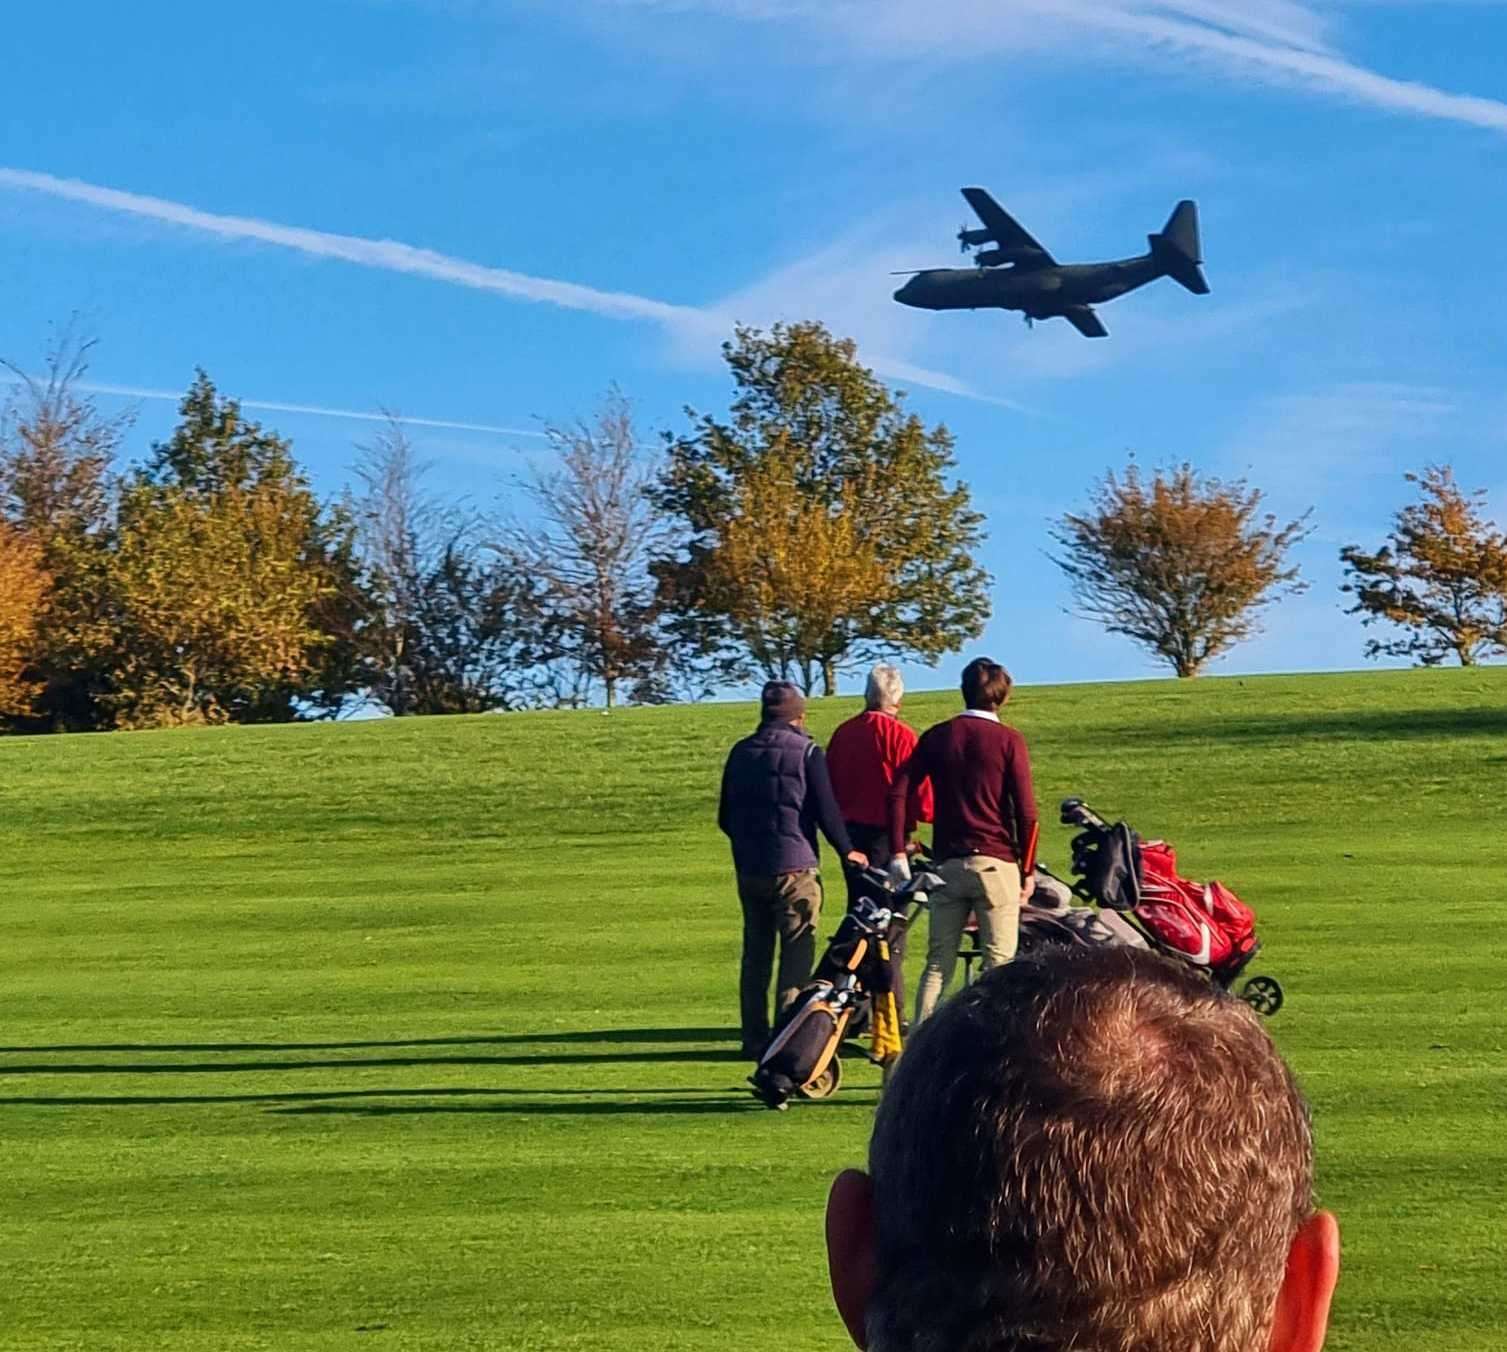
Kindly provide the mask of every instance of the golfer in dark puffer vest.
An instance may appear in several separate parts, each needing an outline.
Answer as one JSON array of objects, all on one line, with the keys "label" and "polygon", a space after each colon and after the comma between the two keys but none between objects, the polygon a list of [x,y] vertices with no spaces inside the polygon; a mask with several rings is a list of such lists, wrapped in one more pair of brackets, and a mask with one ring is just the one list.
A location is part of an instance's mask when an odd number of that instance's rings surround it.
[{"label": "golfer in dark puffer vest", "polygon": [[867,858],[853,847],[836,804],[822,750],[805,731],[805,699],[790,682],[771,681],[761,691],[762,719],[757,731],[734,746],[724,767],[718,822],[730,839],[743,915],[743,946],[740,979],[742,1054],[757,1060],[770,1034],[769,986],[778,936],[777,1013],[789,1005],[812,974],[816,953],[816,930],[822,902],[817,839],[818,827],[846,862],[866,868]]}]

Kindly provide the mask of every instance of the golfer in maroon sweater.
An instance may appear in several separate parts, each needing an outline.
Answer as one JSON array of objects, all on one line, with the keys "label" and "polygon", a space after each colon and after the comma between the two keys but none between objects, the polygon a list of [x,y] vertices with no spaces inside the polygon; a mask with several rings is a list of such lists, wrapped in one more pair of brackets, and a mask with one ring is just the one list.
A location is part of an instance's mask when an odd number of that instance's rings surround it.
[{"label": "golfer in maroon sweater", "polygon": [[935,805],[933,855],[946,887],[931,897],[928,956],[918,992],[915,1019],[918,1024],[931,1013],[951,979],[969,912],[976,914],[985,971],[1010,961],[1016,951],[1020,906],[1033,890],[1038,821],[1027,749],[1020,732],[1001,723],[997,712],[1008,700],[1012,680],[1002,666],[987,659],[975,659],[963,671],[961,686],[966,708],[962,714],[923,733],[910,759],[894,774],[889,801],[893,874],[909,877],[905,849],[909,795],[927,779],[933,785]]}]

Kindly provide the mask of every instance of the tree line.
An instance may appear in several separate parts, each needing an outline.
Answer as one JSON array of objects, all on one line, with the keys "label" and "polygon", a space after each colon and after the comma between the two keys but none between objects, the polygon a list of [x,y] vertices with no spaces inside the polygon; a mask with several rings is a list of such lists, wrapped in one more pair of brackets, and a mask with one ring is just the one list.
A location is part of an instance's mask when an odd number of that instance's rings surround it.
[{"label": "tree line", "polygon": [[724,418],[687,410],[688,430],[646,445],[623,395],[611,391],[593,417],[546,426],[542,461],[500,488],[498,505],[483,508],[437,498],[399,417],[390,418],[356,457],[350,487],[331,499],[317,496],[289,441],[253,419],[201,370],[182,399],[173,433],[133,463],[125,453],[133,419],[101,413],[84,380],[93,344],[64,335],[35,375],[9,365],[16,384],[0,427],[0,723],[10,731],[83,730],[333,717],[371,703],[401,715],[694,699],[760,675],[834,691],[838,673],[887,653],[936,657],[983,631],[991,578],[973,559],[983,531],[966,486],[952,480],[952,440],[944,427],[928,427],[858,361],[854,347],[809,324],[737,332],[724,349],[737,394]]},{"label": "tree line", "polygon": [[[627,399],[613,390],[592,417],[545,426],[546,455],[483,509],[437,498],[399,417],[358,450],[350,486],[332,499],[316,495],[288,440],[253,420],[201,370],[183,397],[173,433],[133,463],[124,454],[133,419],[101,413],[84,381],[93,344],[63,335],[36,376],[10,365],[16,384],[0,425],[0,727],[27,732],[327,718],[373,703],[398,716],[696,699],[755,677],[793,679],[809,692],[834,693],[839,674],[882,656],[935,660],[983,632],[993,580],[977,561],[985,523],[955,471],[951,433],[925,423],[859,361],[854,344],[806,323],[736,331],[723,350],[735,394],[724,416],[686,409],[687,429],[646,445]],[[1264,609],[1305,586],[1291,553],[1309,531],[1309,514],[1281,523],[1250,484],[1204,476],[1186,464],[1147,473],[1134,464],[1093,484],[1087,506],[1048,525],[1079,613],[1191,677],[1258,630]],[[1352,611],[1391,631],[1367,644],[1367,655],[1469,663],[1507,651],[1507,540],[1444,465],[1408,477],[1418,491],[1379,548],[1342,550]]]}]

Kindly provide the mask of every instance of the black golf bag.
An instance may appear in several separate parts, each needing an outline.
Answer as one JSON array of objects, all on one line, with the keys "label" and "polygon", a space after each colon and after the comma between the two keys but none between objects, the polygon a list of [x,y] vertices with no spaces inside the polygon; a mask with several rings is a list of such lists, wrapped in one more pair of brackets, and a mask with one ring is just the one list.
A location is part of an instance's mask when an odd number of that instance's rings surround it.
[{"label": "black golf bag", "polygon": [[898,1027],[881,1032],[871,1008],[891,991],[889,940],[907,926],[924,900],[927,887],[940,886],[940,880],[924,872],[899,888],[882,871],[870,869],[861,874],[862,889],[834,934],[812,978],[780,1020],[750,1080],[755,1096],[771,1108],[784,1109],[792,1095],[815,1100],[833,1095],[841,1081],[840,1047],[857,1017],[864,1013],[876,1022],[875,1037],[893,1037],[892,1056],[898,1049]]}]

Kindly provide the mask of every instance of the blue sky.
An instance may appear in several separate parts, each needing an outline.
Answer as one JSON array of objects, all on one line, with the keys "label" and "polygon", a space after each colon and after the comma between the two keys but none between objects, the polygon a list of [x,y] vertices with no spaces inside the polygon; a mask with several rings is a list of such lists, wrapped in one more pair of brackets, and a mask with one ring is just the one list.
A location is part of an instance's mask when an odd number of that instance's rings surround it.
[{"label": "blue sky", "polygon": [[[55,13],[32,5],[6,17],[12,61],[0,90],[0,355],[34,366],[51,324],[78,310],[99,340],[91,378],[117,390],[178,392],[201,364],[227,392],[266,404],[324,490],[337,490],[370,423],[297,409],[371,414],[379,405],[455,427],[415,426],[438,488],[487,504],[538,447],[534,420],[588,412],[611,381],[635,399],[645,429],[684,426],[680,407],[725,408],[729,390],[716,350],[733,322],[814,317],[859,340],[862,355],[958,436],[959,466],[991,520],[986,560],[997,579],[994,623],[980,644],[1027,681],[1119,678],[1156,670],[1135,648],[1063,613],[1070,601],[1046,553],[1048,522],[1128,454],[1250,477],[1283,515],[1314,507],[1316,531],[1301,553],[1311,591],[1270,611],[1265,633],[1221,665],[1240,672],[1360,667],[1363,631],[1340,611],[1338,546],[1377,540],[1406,493],[1402,472],[1444,459],[1507,520],[1507,172],[1507,5],[1489,0],[528,0],[266,0],[256,7],[91,2]],[[889,269],[948,263],[966,184],[987,185],[1062,259],[1137,253],[1180,196],[1200,200],[1212,296],[1198,299],[1165,282],[1106,307],[1107,343],[999,313],[928,315],[894,305]],[[137,449],[171,427],[172,403],[141,397]]]}]

